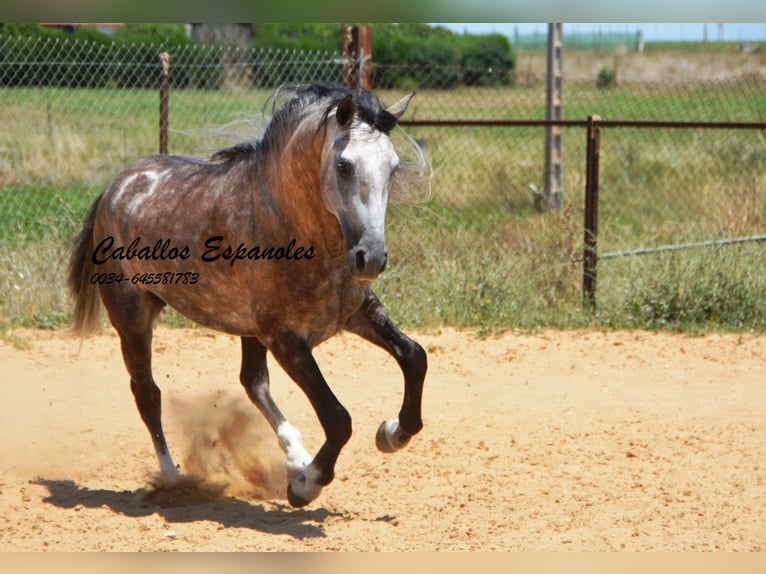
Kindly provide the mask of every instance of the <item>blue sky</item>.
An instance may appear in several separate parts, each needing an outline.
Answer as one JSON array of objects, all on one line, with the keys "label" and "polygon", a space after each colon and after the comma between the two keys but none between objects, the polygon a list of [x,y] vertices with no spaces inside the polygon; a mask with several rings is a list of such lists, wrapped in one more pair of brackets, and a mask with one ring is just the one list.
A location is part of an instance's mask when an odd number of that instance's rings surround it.
[{"label": "blue sky", "polygon": [[[715,41],[722,39],[728,41],[751,41],[755,40],[766,41],[766,22],[756,23],[705,23],[564,23],[564,34],[576,32],[623,32],[633,33],[640,29],[643,30],[645,41],[669,40],[699,41],[703,39],[705,27],[707,27],[708,40]],[[547,23],[439,23],[435,25],[443,26],[460,33],[464,32],[477,33],[497,32],[513,38],[515,28],[520,34],[547,33]]]}]

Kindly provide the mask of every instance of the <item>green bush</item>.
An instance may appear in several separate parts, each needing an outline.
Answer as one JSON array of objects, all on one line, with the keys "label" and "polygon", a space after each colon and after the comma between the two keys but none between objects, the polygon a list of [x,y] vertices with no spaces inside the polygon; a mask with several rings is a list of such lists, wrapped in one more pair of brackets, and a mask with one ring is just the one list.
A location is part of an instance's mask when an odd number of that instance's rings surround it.
[{"label": "green bush", "polygon": [[596,87],[604,89],[614,87],[616,84],[616,75],[613,69],[606,68],[602,68],[597,74],[596,83]]},{"label": "green bush", "polygon": [[[154,88],[159,85],[161,69],[159,53],[166,50],[171,56],[170,85],[177,88],[217,89],[223,84],[224,70],[218,47],[197,46],[181,24],[149,24],[133,23],[117,28],[110,37],[93,28],[83,27],[71,33],[34,24],[0,24],[0,35],[15,39],[5,43],[0,55],[0,86],[101,87]],[[500,34],[481,35],[457,34],[444,28],[415,23],[401,24],[376,24],[372,24],[373,82],[377,88],[420,89],[450,89],[462,84],[472,86],[505,85],[512,83],[515,59],[510,42]],[[284,82],[306,82],[316,78],[316,67],[287,57],[282,64],[264,66],[258,55],[266,51],[304,51],[338,53],[342,46],[342,24],[304,23],[263,23],[256,25],[251,47],[256,49],[251,63],[254,84],[258,87],[273,87]],[[71,49],[70,40],[86,43],[90,49]],[[36,62],[22,71],[13,62]],[[412,69],[420,70],[416,80],[412,73]],[[109,50],[109,59],[103,56]]]},{"label": "green bush", "polygon": [[463,78],[463,83],[468,86],[509,85],[513,79],[513,71],[515,64],[515,60],[509,40],[500,34],[493,34],[485,36],[470,36],[471,40],[463,50],[462,65],[464,69]]},{"label": "green bush", "polygon": [[337,23],[332,24],[314,23],[260,23],[255,25],[255,33],[251,42],[251,47],[266,50],[279,50],[324,51],[339,52],[342,44],[342,25]]},{"label": "green bush", "polygon": [[421,71],[418,75],[419,87],[426,89],[447,89],[452,88],[459,84],[461,74],[458,65],[459,54],[452,47],[436,41],[419,43],[412,47],[405,62],[407,66]]},{"label": "green bush", "polygon": [[[373,59],[376,65],[373,74],[373,82],[376,87],[405,89],[420,88],[448,89],[460,85],[507,85],[513,81],[513,70],[515,66],[515,55],[508,39],[500,34],[481,35],[467,34],[460,35],[441,27],[434,27],[423,24],[376,24],[372,26]],[[411,71],[404,68],[415,66],[426,72],[418,77],[418,82],[414,87]]]}]

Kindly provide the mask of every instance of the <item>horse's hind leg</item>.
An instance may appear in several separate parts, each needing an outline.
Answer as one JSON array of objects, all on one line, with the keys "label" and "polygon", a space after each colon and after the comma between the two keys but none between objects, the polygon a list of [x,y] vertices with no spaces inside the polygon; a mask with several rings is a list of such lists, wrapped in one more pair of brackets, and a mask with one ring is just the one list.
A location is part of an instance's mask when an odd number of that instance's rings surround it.
[{"label": "horse's hind leg", "polygon": [[152,329],[154,321],[164,305],[162,301],[147,292],[126,287],[117,294],[113,288],[104,287],[101,291],[102,300],[109,314],[110,319],[120,338],[123,358],[130,377],[130,386],[140,415],[150,433],[155,451],[160,467],[160,481],[169,484],[175,483],[180,475],[169,453],[161,422],[161,393],[152,376],[151,359]]},{"label": "horse's hind leg", "polygon": [[390,453],[405,447],[413,435],[419,432],[423,426],[421,411],[423,385],[427,369],[427,355],[420,345],[402,333],[388,317],[382,305],[372,291],[368,289],[364,304],[348,321],[346,328],[384,349],[396,359],[403,373],[405,386],[402,406],[397,419],[390,419],[382,423],[376,436],[376,444],[379,450]]}]

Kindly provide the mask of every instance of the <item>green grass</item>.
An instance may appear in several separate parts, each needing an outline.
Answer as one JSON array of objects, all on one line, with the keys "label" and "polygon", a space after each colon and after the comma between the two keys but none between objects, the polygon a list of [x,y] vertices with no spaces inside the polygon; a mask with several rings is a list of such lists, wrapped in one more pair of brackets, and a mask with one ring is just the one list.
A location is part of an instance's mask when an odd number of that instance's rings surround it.
[{"label": "green grass", "polygon": [[[542,189],[543,128],[409,128],[410,135],[423,140],[434,164],[433,197],[427,204],[393,207],[388,222],[390,265],[375,287],[393,317],[404,326],[426,328],[452,325],[490,332],[509,328],[574,327],[765,330],[766,264],[762,243],[600,261],[596,313],[588,314],[582,308],[581,273],[585,133],[579,128],[564,128],[565,208],[561,214],[539,213],[532,188]],[[158,94],[152,90],[0,90],[0,325],[60,326],[68,322],[70,305],[63,280],[69,245],[89,204],[129,161],[156,150]],[[651,130],[602,130],[599,245],[601,252],[653,245],[764,233],[766,219],[766,139],[759,131]],[[611,118],[765,121],[766,93],[762,79],[684,88],[646,84],[598,90],[592,82],[568,87],[566,118],[584,118],[593,112]],[[226,143],[194,130],[219,126],[261,112],[267,92],[172,92],[170,151],[191,154]],[[466,89],[419,92],[408,113],[409,118],[543,118],[540,86],[520,86],[509,89]],[[188,325],[181,316],[170,312],[162,320],[171,325]],[[383,102],[396,101],[401,93],[380,93]]]},{"label": "green grass", "polygon": [[101,188],[78,186],[63,188],[49,186],[41,187],[30,186],[18,187],[5,187],[0,193],[0,221],[5,222],[0,229],[0,246],[4,247],[38,241],[47,237],[70,237],[75,235],[79,229],[79,223],[91,203],[100,192]]}]

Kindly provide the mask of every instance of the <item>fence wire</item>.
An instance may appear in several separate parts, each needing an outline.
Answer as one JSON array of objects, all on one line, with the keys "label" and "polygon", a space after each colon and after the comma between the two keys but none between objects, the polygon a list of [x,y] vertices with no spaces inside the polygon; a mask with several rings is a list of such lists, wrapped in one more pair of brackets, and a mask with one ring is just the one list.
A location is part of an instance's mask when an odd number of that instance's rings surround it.
[{"label": "fence wire", "polygon": [[[321,81],[342,82],[341,54],[196,46],[132,46],[0,36],[0,248],[4,257],[0,295],[0,319],[67,310],[62,280],[64,260],[60,244],[44,264],[34,263],[21,250],[50,238],[69,238],[75,233],[88,206],[127,163],[158,150],[160,52],[170,52],[169,153],[205,155],[242,137],[256,136],[267,97],[281,83]],[[582,223],[586,133],[580,128],[564,128],[564,210],[554,217],[541,210],[540,191],[543,187],[545,129],[540,127],[410,127],[406,131],[425,148],[433,164],[432,196],[427,204],[393,209],[388,237],[400,262],[424,261],[457,239],[481,249],[489,265],[512,259],[515,270],[526,268],[514,258],[542,259],[554,252],[554,266],[566,272],[548,274],[541,281],[561,286],[554,295],[540,295],[552,307],[579,284],[576,266],[582,244]],[[605,251],[762,234],[766,229],[766,134],[760,131],[685,129],[610,129],[601,136],[600,247]],[[627,82],[599,87],[595,78],[564,78],[564,118],[580,120],[597,113],[602,119],[766,122],[766,77],[753,74],[728,80],[690,83],[667,82]],[[545,118],[544,77],[496,78],[491,70],[375,66],[376,90],[383,103],[394,102],[410,89],[417,91],[405,120],[500,120]],[[49,272],[45,287],[34,286],[29,277]],[[439,301],[433,304],[437,319],[450,321]],[[37,292],[53,283],[55,294],[41,297]],[[395,296],[395,274],[386,288]],[[433,258],[426,271],[439,273]],[[470,76],[471,87],[460,82]]]}]

